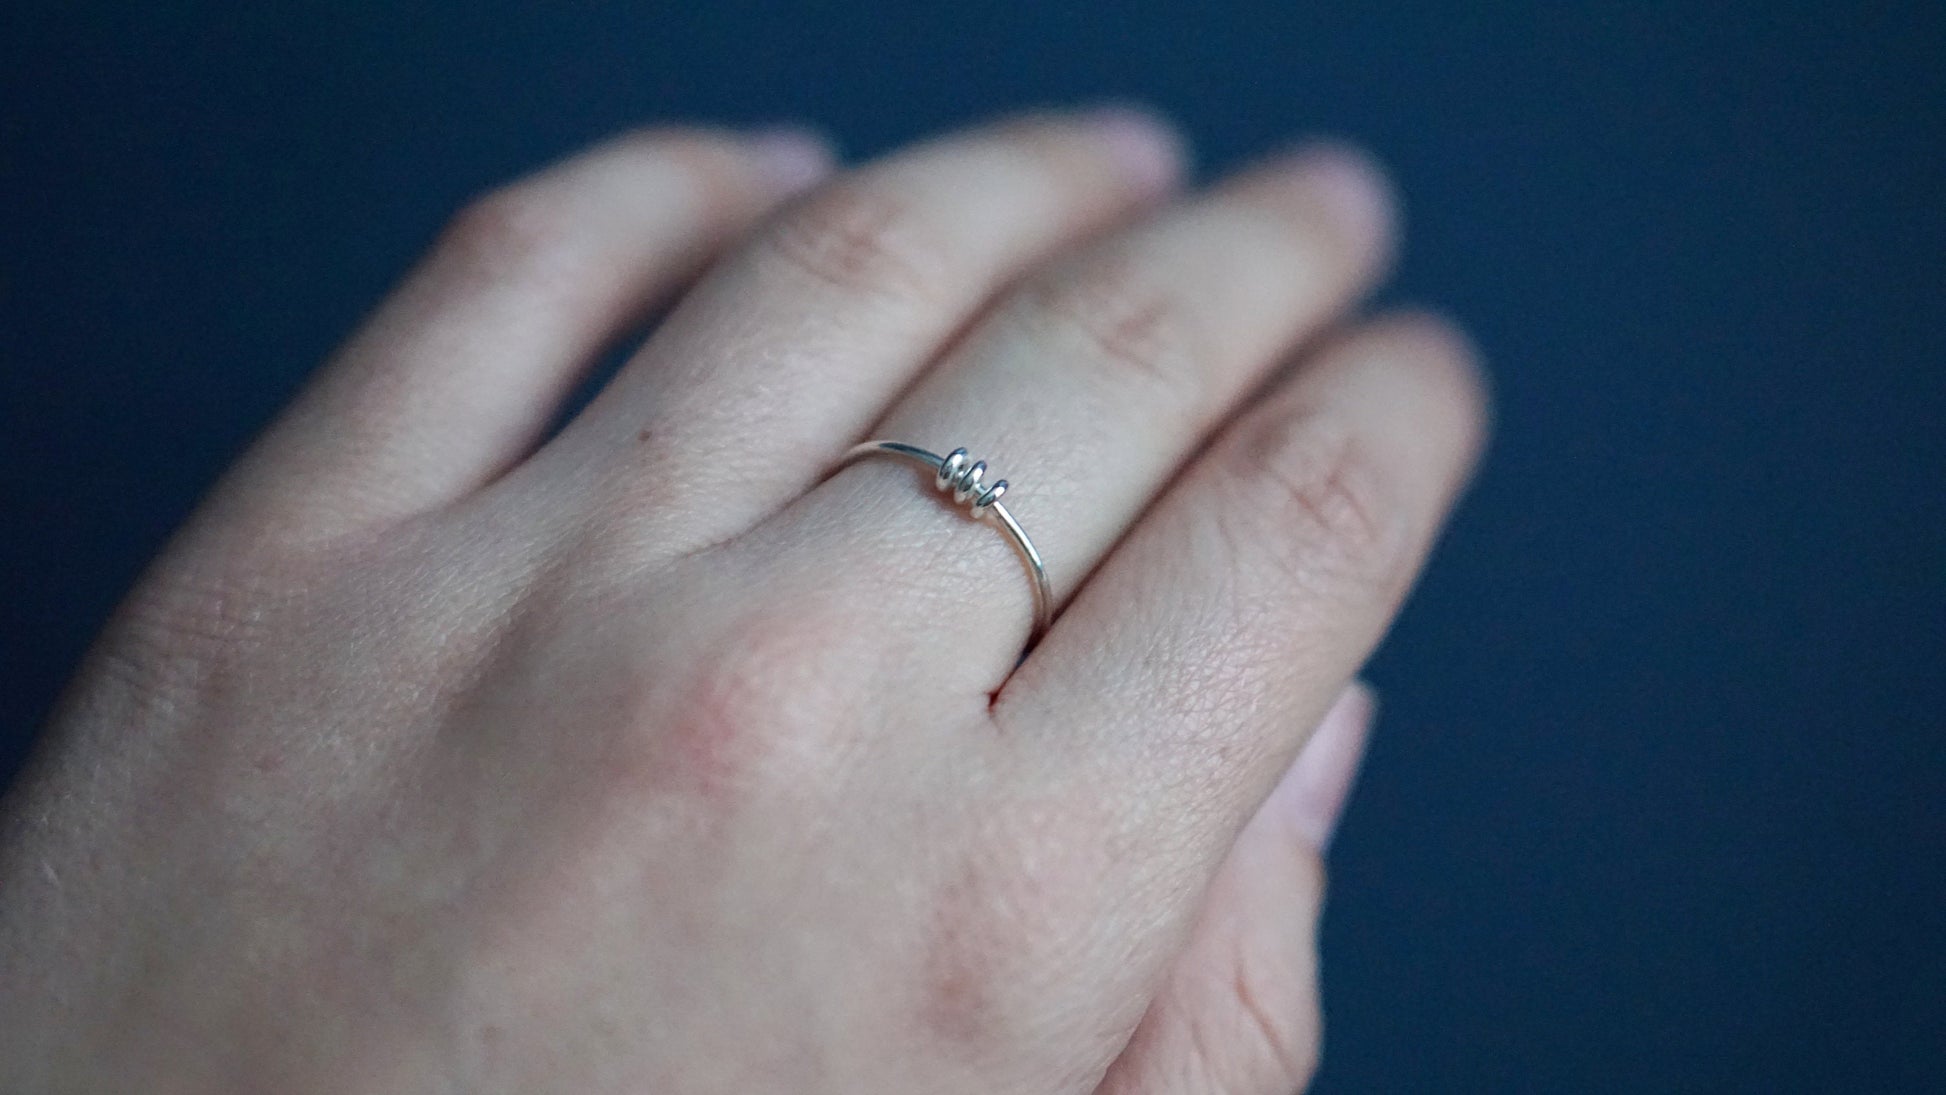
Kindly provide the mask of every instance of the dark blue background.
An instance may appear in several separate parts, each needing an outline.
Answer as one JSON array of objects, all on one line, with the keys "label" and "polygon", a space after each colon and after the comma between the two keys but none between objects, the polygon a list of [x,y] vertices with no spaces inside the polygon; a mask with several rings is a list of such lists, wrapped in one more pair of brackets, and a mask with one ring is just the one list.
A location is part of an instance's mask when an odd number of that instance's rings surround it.
[{"label": "dark blue background", "polygon": [[1373,672],[1385,703],[1368,775],[1337,848],[1327,928],[1328,1091],[1946,1091],[1946,746],[1946,7],[1937,4],[1305,5],[1282,3],[666,5],[131,5],[118,9],[13,0],[0,20],[0,411],[5,524],[1,738],[16,759],[72,662],[137,569],[221,466],[371,303],[464,195],[614,129],[654,118],[821,122],[857,155],[1008,106],[1139,96],[1180,116],[1213,167],[1311,130],[1364,139],[1395,165],[1411,226],[1398,292],[1455,311],[1478,333],[1497,376],[1500,428],[1481,483]]}]

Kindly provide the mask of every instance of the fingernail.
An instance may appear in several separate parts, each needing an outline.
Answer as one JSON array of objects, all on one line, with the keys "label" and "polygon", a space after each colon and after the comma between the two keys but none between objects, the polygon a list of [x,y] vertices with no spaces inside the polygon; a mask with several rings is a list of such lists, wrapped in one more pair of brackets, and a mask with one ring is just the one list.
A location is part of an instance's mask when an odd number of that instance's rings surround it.
[{"label": "fingernail", "polygon": [[1305,184],[1327,207],[1334,220],[1356,239],[1388,239],[1392,233],[1396,204],[1393,189],[1381,167],[1371,155],[1351,145],[1328,140],[1311,143],[1285,157],[1284,168],[1303,179]]},{"label": "fingernail", "polygon": [[1327,850],[1344,810],[1362,761],[1377,702],[1369,686],[1355,681],[1342,692],[1271,795],[1271,801],[1320,852]]},{"label": "fingernail", "polygon": [[1181,174],[1184,157],[1183,143],[1175,128],[1153,111],[1127,103],[1110,103],[1084,111],[1083,118],[1104,140],[1110,151],[1133,182],[1147,192],[1161,192],[1172,186]]},{"label": "fingernail", "polygon": [[781,192],[790,193],[801,191],[829,175],[835,161],[835,155],[829,141],[813,131],[799,127],[783,126],[756,132],[748,137],[748,146]]}]

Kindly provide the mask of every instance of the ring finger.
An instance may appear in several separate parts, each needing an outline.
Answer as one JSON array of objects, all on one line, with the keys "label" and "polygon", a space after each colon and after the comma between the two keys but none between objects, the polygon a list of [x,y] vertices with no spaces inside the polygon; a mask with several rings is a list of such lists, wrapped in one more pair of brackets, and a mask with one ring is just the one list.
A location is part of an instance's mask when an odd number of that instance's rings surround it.
[{"label": "ring finger", "polygon": [[[1243,173],[1196,201],[1182,205],[1030,278],[890,412],[874,433],[944,453],[963,445],[1011,481],[1006,501],[1046,559],[1056,600],[1067,597],[1204,436],[1294,345],[1320,329],[1364,291],[1385,264],[1391,233],[1391,204],[1384,185],[1359,155],[1334,148],[1313,148]],[[834,550],[895,561],[873,572],[907,576],[896,597],[879,597],[892,625],[917,619],[934,628],[946,612],[963,638],[945,656],[986,688],[1011,666],[1032,615],[1031,587],[1009,572],[1008,544],[991,529],[974,529],[946,552],[937,540],[966,515],[895,500],[915,490],[913,468],[876,459],[853,466],[802,499],[792,512],[848,539]]]}]

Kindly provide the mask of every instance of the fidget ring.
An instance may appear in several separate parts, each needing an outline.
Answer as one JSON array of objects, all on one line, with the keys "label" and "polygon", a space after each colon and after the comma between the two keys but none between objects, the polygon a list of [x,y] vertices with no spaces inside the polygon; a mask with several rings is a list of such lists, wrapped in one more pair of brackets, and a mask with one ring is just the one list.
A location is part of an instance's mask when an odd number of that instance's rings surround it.
[{"label": "fidget ring", "polygon": [[843,455],[839,467],[870,456],[894,455],[932,470],[934,487],[943,492],[950,491],[955,502],[967,505],[969,515],[979,521],[992,516],[1004,528],[1031,573],[1034,586],[1034,626],[1030,643],[1046,631],[1051,620],[1052,594],[1042,557],[1023,528],[1000,499],[1009,488],[1006,479],[985,484],[986,462],[971,460],[966,448],[958,448],[943,456],[915,446],[888,440],[872,440],[856,445]]}]

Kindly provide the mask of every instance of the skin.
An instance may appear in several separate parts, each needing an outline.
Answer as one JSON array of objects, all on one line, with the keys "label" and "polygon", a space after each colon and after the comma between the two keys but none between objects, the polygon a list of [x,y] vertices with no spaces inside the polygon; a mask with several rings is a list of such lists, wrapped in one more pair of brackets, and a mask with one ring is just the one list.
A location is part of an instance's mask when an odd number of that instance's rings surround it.
[{"label": "skin", "polygon": [[[1484,399],[1466,342],[1438,318],[1355,315],[1393,248],[1392,199],[1361,156],[1326,146],[1277,157],[1185,195],[1176,138],[1156,120],[1120,110],[1032,116],[947,136],[841,173],[806,136],[664,129],[624,137],[480,199],[219,486],[131,594],[91,654],[4,812],[0,862],[0,1087],[12,1091],[1271,1093],[1304,1086],[1320,1045],[1313,930],[1323,894],[1321,852],[1353,775],[1373,704],[1352,678],[1396,612],[1481,444]],[[1015,484],[1006,499],[1048,558],[1060,616],[1024,659],[1032,594],[1008,543],[894,459],[831,468],[864,436],[970,449]],[[561,404],[602,350],[668,303],[668,316],[593,403],[550,437]]]}]

